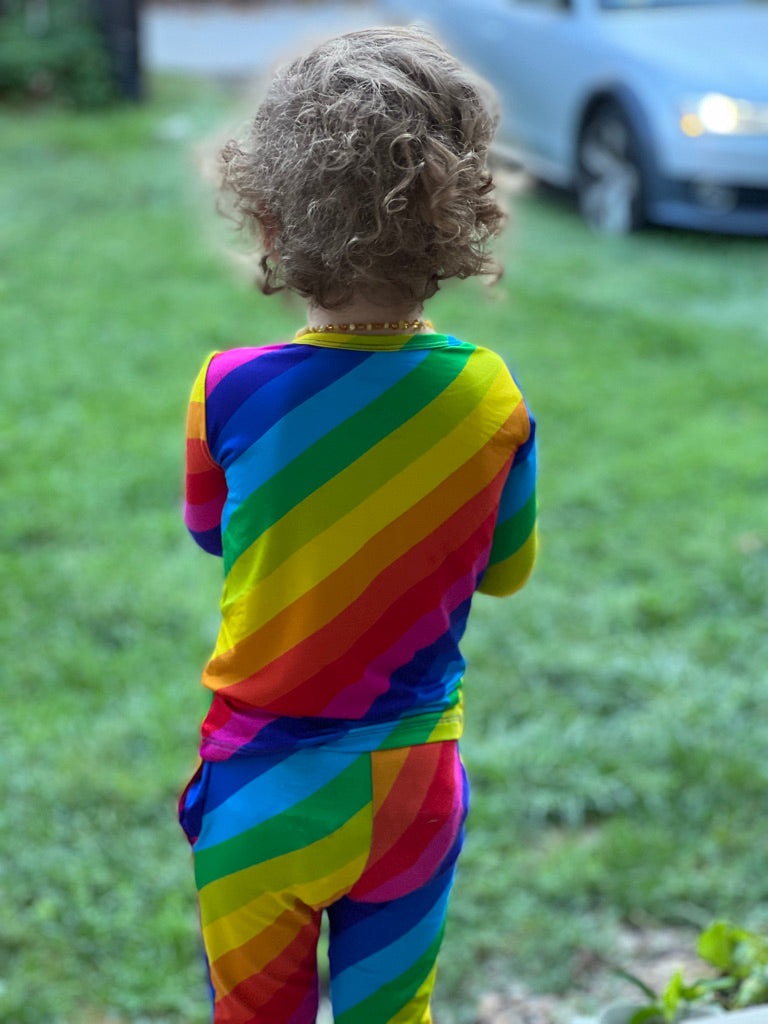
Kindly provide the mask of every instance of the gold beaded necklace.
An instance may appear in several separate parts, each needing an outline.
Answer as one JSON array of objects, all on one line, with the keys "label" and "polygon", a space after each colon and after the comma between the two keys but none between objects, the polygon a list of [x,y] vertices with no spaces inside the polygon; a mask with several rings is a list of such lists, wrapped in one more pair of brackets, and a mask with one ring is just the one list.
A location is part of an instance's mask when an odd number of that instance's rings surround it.
[{"label": "gold beaded necklace", "polygon": [[433,330],[433,325],[431,321],[418,319],[408,321],[370,322],[330,324],[304,327],[296,333],[295,337],[299,338],[308,334],[363,332],[392,331],[404,333],[415,333],[426,328]]}]

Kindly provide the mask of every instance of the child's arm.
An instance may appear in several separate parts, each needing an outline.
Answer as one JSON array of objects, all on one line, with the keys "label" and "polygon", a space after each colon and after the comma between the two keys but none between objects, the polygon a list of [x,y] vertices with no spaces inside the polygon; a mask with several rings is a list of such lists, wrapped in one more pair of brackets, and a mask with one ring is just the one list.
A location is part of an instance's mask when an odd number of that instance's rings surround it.
[{"label": "child's arm", "polygon": [[186,440],[186,477],[184,518],[186,525],[197,544],[211,554],[222,556],[221,515],[227,493],[227,485],[223,469],[216,463],[210,452],[207,437],[205,398],[205,384],[210,358],[201,370],[193,387],[188,410]]},{"label": "child's arm", "polygon": [[489,563],[478,589],[483,593],[494,596],[503,596],[513,593],[522,587],[529,577],[535,561],[537,550],[536,457],[535,424],[531,416],[529,438],[517,449],[502,495]]}]

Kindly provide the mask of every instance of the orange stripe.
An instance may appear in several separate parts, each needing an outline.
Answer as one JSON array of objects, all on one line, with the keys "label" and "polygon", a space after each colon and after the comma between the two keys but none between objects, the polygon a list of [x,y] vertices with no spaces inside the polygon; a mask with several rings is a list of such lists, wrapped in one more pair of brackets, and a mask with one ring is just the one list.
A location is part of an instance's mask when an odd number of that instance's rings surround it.
[{"label": "orange stripe", "polygon": [[[354,603],[372,581],[404,554],[414,558],[420,544],[434,537],[436,507],[444,517],[442,527],[455,510],[467,506],[468,501],[490,487],[485,479],[479,482],[485,486],[477,489],[478,464],[476,455],[453,473],[434,490],[372,538],[342,566],[256,631],[210,662],[205,675],[205,684],[215,690],[238,681],[227,678],[230,665],[243,664],[254,674],[314,636]],[[490,473],[496,486],[500,469],[509,459],[509,451],[490,441],[483,449],[483,477]],[[338,652],[338,636],[333,643]],[[379,612],[383,601],[377,600]],[[375,621],[375,614],[368,623]]]},{"label": "orange stripe", "polygon": [[[420,812],[427,800],[436,775],[441,744],[426,744],[407,750],[407,756],[395,784],[381,804],[375,811],[373,831],[374,843],[365,871],[366,881],[368,873],[401,839],[419,818]],[[414,849],[414,855],[421,854],[421,849]],[[393,753],[389,751],[383,751],[378,754]]]},{"label": "orange stripe", "polygon": [[374,819],[386,800],[389,793],[399,777],[407,759],[411,748],[406,747],[380,751],[375,754],[375,773],[373,787],[373,809]]},{"label": "orange stripe", "polygon": [[206,413],[205,406],[202,402],[192,401],[188,406],[186,435],[190,439],[206,439]]},{"label": "orange stripe", "polygon": [[[382,616],[393,610],[402,617],[402,600],[414,588],[422,590],[419,600],[423,601],[425,593],[434,589],[433,575],[439,574],[444,563],[446,550],[456,550],[486,529],[492,513],[483,521],[478,513],[478,505],[494,504],[486,500],[486,492],[480,492],[440,527],[386,568],[377,579],[355,602],[325,626],[257,672],[229,683],[229,693],[235,698],[258,704],[276,713],[295,714],[317,713],[347,684],[350,664],[342,665],[344,659],[351,663],[352,672],[360,669],[353,648],[362,643],[370,648],[383,639],[369,642],[366,635]],[[330,665],[334,666],[333,680],[321,685],[317,681]],[[313,710],[297,711],[290,701],[297,699],[312,706]],[[385,647],[367,652],[367,660],[384,651]],[[238,662],[250,664],[241,660],[247,642],[238,649]],[[493,487],[497,496],[504,479],[498,479]],[[384,638],[388,647],[395,640]],[[486,541],[490,544],[490,525]],[[286,705],[288,710],[282,711],[280,705]]]},{"label": "orange stripe", "polygon": [[[242,1006],[244,1002],[250,1010],[254,1011],[268,1003],[285,988],[285,979],[279,975],[286,971],[255,971],[251,965],[247,975],[228,987],[220,972],[220,960],[211,966],[211,977],[216,993],[216,1018],[224,1020],[241,1020]],[[305,922],[304,927],[297,930],[288,943],[274,956],[270,957],[268,963],[273,963],[284,957],[287,964],[308,959],[315,948],[314,929],[310,927],[309,922]],[[234,1012],[237,1016],[229,1017],[229,1011]],[[243,990],[239,999],[237,989]]]},{"label": "orange stripe", "polygon": [[231,950],[221,956],[211,964],[211,974],[219,997],[227,994],[239,984],[253,974],[261,971],[281,954],[293,941],[307,922],[297,919],[297,901],[293,900],[293,907],[284,910],[275,920],[271,922],[258,934],[238,947]]},{"label": "orange stripe", "polygon": [[[252,661],[263,662],[263,652],[257,644],[266,642],[266,637],[256,642],[253,636],[244,641],[231,656],[231,668],[226,654],[211,662],[204,676],[205,685],[218,689],[227,684],[233,697],[279,712],[273,702],[289,700],[299,688],[345,655],[397,601],[412,588],[429,584],[431,575],[443,564],[446,549],[458,548],[482,523],[473,505],[485,498],[482,492],[435,531],[390,564],[357,599],[323,627],[246,677],[227,679],[226,674],[234,675],[238,665],[251,667]],[[311,702],[323,708],[347,681],[340,671],[334,682],[334,692],[325,693],[325,688],[312,686]],[[222,672],[221,681],[211,680],[211,671]],[[307,713],[294,710],[282,713]]]}]

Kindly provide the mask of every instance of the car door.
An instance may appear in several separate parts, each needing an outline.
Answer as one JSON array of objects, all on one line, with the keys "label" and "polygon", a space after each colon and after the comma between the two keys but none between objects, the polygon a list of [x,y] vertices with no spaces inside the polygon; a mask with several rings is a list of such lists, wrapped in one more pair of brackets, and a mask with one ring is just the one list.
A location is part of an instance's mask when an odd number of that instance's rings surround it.
[{"label": "car door", "polygon": [[570,178],[574,125],[587,82],[593,74],[598,46],[590,10],[583,0],[449,0],[440,7],[432,9],[432,20],[449,45],[497,88],[502,104],[502,121],[499,137],[500,147],[519,157],[535,173],[555,183],[566,184]]}]

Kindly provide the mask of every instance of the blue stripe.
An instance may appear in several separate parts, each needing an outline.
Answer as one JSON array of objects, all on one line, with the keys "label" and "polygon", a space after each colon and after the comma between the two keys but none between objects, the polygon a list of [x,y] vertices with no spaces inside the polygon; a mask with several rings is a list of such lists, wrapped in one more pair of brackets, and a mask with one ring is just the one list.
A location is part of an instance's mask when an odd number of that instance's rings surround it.
[{"label": "blue stripe", "polygon": [[535,488],[536,482],[536,449],[534,445],[529,449],[527,458],[523,461],[514,463],[510,471],[504,486],[499,504],[498,523],[503,523],[517,513],[528,501]]},{"label": "blue stripe", "polygon": [[[311,355],[306,349],[295,349],[284,345],[251,348],[252,358],[237,365],[219,380],[206,399],[207,440],[213,451],[220,434],[232,416],[257,390],[266,386],[289,371]],[[290,360],[285,359],[281,354],[286,350],[291,354]],[[211,365],[217,360],[215,356]]]},{"label": "blue stripe", "polygon": [[[305,748],[282,760],[241,786],[224,799],[219,801],[204,815],[201,835],[196,845],[196,851],[211,847],[235,837],[245,829],[251,829],[288,809],[321,790],[346,770],[359,754],[343,753],[317,748]],[[213,777],[226,774],[225,761],[222,765],[216,764],[212,770]],[[211,800],[207,799],[206,803],[210,808]],[[249,766],[246,761],[246,774]]]},{"label": "blue stripe", "polygon": [[438,935],[445,919],[450,886],[450,881],[431,908],[417,923],[413,928],[370,956],[359,960],[332,978],[332,1000],[335,1014],[339,1015],[367,999],[377,990],[399,977],[423,955]]},{"label": "blue stripe", "polygon": [[536,441],[536,421],[527,408],[530,429],[527,439],[517,450],[514,459],[515,464],[525,460],[529,457],[530,451],[534,448]]},{"label": "blue stripe", "polygon": [[[395,360],[382,358],[358,366],[330,385],[316,379],[310,366],[307,371],[314,391],[262,433],[255,442],[227,467],[227,480],[229,495],[222,517],[223,530],[237,506],[275,474],[310,448],[318,440],[374,401],[404,378],[429,355],[429,350],[415,350],[409,357]],[[264,396],[263,390],[241,408],[243,416],[252,418],[249,430],[253,431],[253,418],[262,419]]]},{"label": "blue stripe", "polygon": [[[215,460],[225,468],[242,453],[244,447],[274,425],[291,409],[353,370],[372,357],[370,352],[333,351],[330,358],[317,358],[318,349],[308,351],[296,345],[287,345],[281,348],[272,349],[229,374],[214,390],[206,402],[209,446]],[[238,382],[240,402],[234,409],[225,404],[227,393],[223,385],[231,376],[243,376]]]},{"label": "blue stripe", "polygon": [[[334,972],[342,973],[349,967],[383,949],[399,938],[404,928],[426,917],[445,892],[450,890],[456,861],[463,842],[463,829],[436,875],[424,886],[398,899],[394,909],[388,903],[358,902],[344,899],[328,910],[334,941]],[[466,805],[468,796],[465,792],[463,796]]]},{"label": "blue stripe", "polygon": [[188,528],[190,534],[198,545],[205,551],[213,555],[219,556],[223,555],[221,529],[217,526],[204,531],[198,531]]}]

